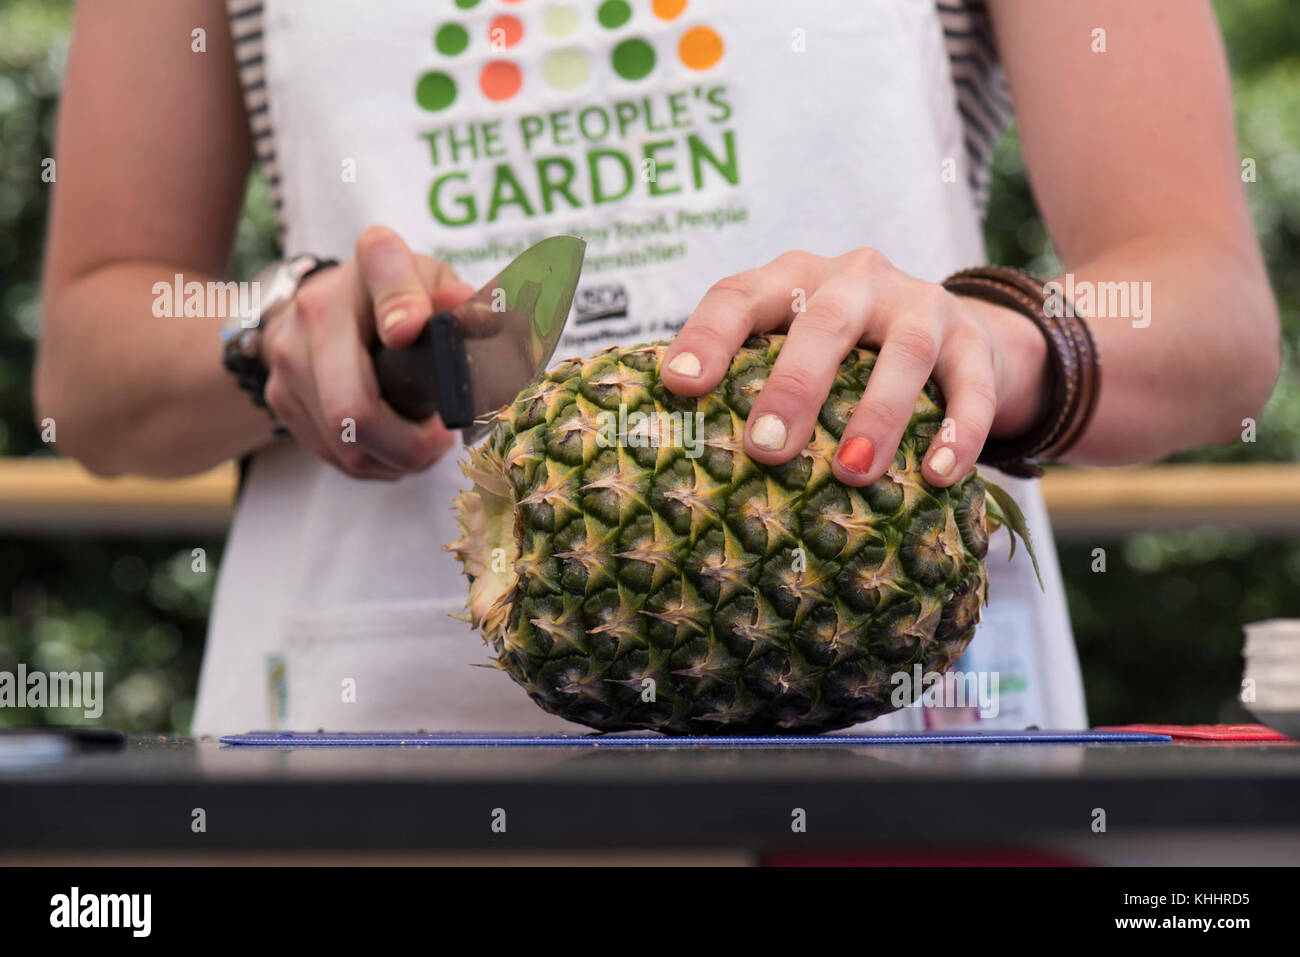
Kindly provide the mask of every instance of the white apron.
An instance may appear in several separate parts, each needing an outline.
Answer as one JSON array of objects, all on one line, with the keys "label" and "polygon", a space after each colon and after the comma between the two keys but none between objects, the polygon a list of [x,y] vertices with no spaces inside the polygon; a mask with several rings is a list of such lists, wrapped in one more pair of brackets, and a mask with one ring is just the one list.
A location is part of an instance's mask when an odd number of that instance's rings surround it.
[{"label": "white apron", "polygon": [[[930,281],[984,260],[978,215],[966,173],[962,129],[935,5],[924,0],[802,2],[698,0],[680,2],[632,0],[623,8],[586,1],[390,0],[361,5],[345,0],[266,0],[262,16],[253,127],[260,146],[273,152],[285,251],[349,258],[359,232],[374,222],[394,228],[415,249],[449,261],[477,287],[527,244],[556,232],[582,235],[590,244],[573,314],[556,358],[670,336],[717,278],[762,264],[791,248],[832,256],[863,245],[879,248],[901,269]],[[478,634],[450,616],[462,612],[467,583],[444,545],[458,537],[450,503],[463,482],[455,452],[429,471],[392,484],[351,480],[287,440],[257,454],[247,477],[222,564],[194,719],[196,734],[280,727],[299,730],[586,730],[539,710],[504,673],[472,666],[490,657]],[[1037,540],[1047,592],[1040,594],[1023,549],[1007,564],[1007,533],[995,535],[989,557],[991,605],[959,670],[998,673],[999,715],[910,708],[870,723],[871,730],[911,729],[979,720],[981,727],[1086,727],[1081,684],[1048,518],[1036,483],[1002,479],[1023,507]]]}]

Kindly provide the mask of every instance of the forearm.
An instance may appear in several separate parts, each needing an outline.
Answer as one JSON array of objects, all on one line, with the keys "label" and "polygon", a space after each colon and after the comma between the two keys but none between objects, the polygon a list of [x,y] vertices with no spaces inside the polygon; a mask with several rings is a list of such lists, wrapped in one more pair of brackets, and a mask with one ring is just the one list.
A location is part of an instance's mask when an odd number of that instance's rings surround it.
[{"label": "forearm", "polygon": [[[1112,247],[1071,272],[1078,313],[1088,321],[1102,362],[1102,387],[1092,423],[1065,461],[1088,464],[1123,464],[1155,460],[1184,449],[1239,440],[1244,419],[1258,416],[1274,385],[1280,360],[1278,315],[1264,268],[1254,248],[1238,251],[1194,238],[1181,241],[1151,236]],[[1127,315],[1116,316],[1104,283],[1127,284],[1130,302]],[[1067,276],[1055,277],[1065,286]]]},{"label": "forearm", "polygon": [[272,439],[272,424],[265,411],[255,408],[222,365],[218,317],[159,318],[153,314],[154,284],[182,272],[186,282],[206,282],[219,278],[164,264],[125,263],[111,265],[66,281],[46,293],[45,314],[36,370],[37,415],[55,420],[56,448],[97,472],[107,474],[131,472],[168,478],[198,472],[259,448]]},{"label": "forearm", "polygon": [[[1277,312],[1261,262],[1251,249],[1237,255],[1222,247],[1141,239],[1112,247],[1077,269],[1053,278],[1062,297],[1051,304],[1067,304],[1089,324],[1101,359],[1102,387],[1091,425],[1064,459],[1076,463],[1125,464],[1157,459],[1185,448],[1236,441],[1245,419],[1257,416],[1276,380],[1279,358]],[[1047,341],[1020,313],[982,300],[963,298],[966,308],[979,315],[997,343],[998,381],[997,411],[989,436],[1004,439],[1023,434],[1047,412]]]}]

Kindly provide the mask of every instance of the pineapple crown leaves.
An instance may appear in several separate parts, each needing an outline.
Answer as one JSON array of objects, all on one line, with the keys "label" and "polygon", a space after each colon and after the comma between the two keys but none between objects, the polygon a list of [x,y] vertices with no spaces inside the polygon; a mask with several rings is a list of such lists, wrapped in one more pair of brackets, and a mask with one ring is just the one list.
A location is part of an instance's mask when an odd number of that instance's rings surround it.
[{"label": "pineapple crown leaves", "polygon": [[987,493],[986,504],[989,518],[997,526],[1005,526],[1011,536],[1009,560],[1014,557],[1017,536],[1023,540],[1030,557],[1041,590],[1045,590],[1034,546],[1025,516],[1018,505],[1008,492],[981,475]]}]

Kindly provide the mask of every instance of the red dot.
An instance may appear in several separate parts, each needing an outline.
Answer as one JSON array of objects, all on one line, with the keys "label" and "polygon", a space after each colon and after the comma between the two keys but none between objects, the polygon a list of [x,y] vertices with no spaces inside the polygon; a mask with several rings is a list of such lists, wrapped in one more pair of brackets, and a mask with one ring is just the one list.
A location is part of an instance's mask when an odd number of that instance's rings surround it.
[{"label": "red dot", "polygon": [[520,20],[510,15],[502,14],[494,18],[489,27],[488,38],[491,49],[498,50],[511,47],[518,43],[523,35],[523,26]]},{"label": "red dot", "polygon": [[507,100],[518,92],[521,86],[522,78],[519,67],[508,61],[493,61],[484,66],[480,76],[480,86],[485,96],[492,100],[499,101]]}]

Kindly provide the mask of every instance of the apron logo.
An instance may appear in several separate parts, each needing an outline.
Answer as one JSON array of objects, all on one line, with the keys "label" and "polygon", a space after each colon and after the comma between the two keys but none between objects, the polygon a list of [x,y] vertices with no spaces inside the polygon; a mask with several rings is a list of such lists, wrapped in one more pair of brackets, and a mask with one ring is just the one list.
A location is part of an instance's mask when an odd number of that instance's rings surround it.
[{"label": "apron logo", "polygon": [[[723,40],[710,26],[683,24],[682,30],[662,30],[685,13],[686,0],[654,0],[635,12],[629,0],[605,0],[595,8],[596,23],[579,35],[583,23],[576,4],[557,5],[526,17],[523,6],[468,24],[445,22],[435,28],[433,43],[443,62],[441,69],[424,73],[416,83],[415,100],[429,114],[447,117],[435,127],[418,131],[435,173],[426,201],[435,220],[444,227],[475,226],[594,208],[606,204],[712,192],[739,185],[739,164],[731,96],[721,77],[690,78],[716,66],[723,58]],[[522,90],[576,91],[586,85],[596,67],[592,58],[606,59],[614,78],[598,91],[610,95],[606,102],[581,102],[556,109],[531,109],[513,98]],[[454,0],[461,10],[475,10],[483,0]],[[482,97],[465,96],[465,87],[476,81]],[[673,56],[687,72],[659,66]],[[465,116],[465,110],[480,110],[486,100],[489,113]],[[459,116],[444,112],[457,103]]]},{"label": "apron logo", "polygon": [[626,318],[628,314],[627,291],[622,283],[588,286],[579,289],[574,301],[574,322],[578,324],[612,318]]},{"label": "apron logo", "polygon": [[[538,76],[528,76],[528,82],[544,84],[551,89],[566,92],[582,88],[590,79],[594,65],[591,51],[580,45],[563,45],[565,40],[576,38],[583,22],[575,6],[552,6],[527,26],[520,17],[505,12],[492,18],[484,29],[472,36],[467,26],[453,20],[440,24],[434,33],[434,46],[440,57],[454,65],[463,54],[486,50],[492,57],[476,69],[467,65],[462,71],[449,68],[428,71],[418,79],[415,90],[416,102],[425,110],[435,112],[447,109],[458,99],[462,85],[473,76],[482,95],[492,102],[505,102],[516,96],[525,86],[525,73],[510,55],[528,47],[535,29],[548,45],[560,43],[543,56]],[[722,37],[708,25],[693,25],[676,35],[648,36],[643,28],[656,21],[673,22],[681,18],[687,7],[687,0],[651,0],[648,12],[637,12],[630,0],[603,0],[595,10],[595,21],[612,42],[603,52],[613,73],[625,81],[639,81],[652,75],[662,60],[675,56],[682,65],[697,72],[711,69],[723,58]],[[481,0],[453,0],[457,9],[470,12],[481,6]]]}]

